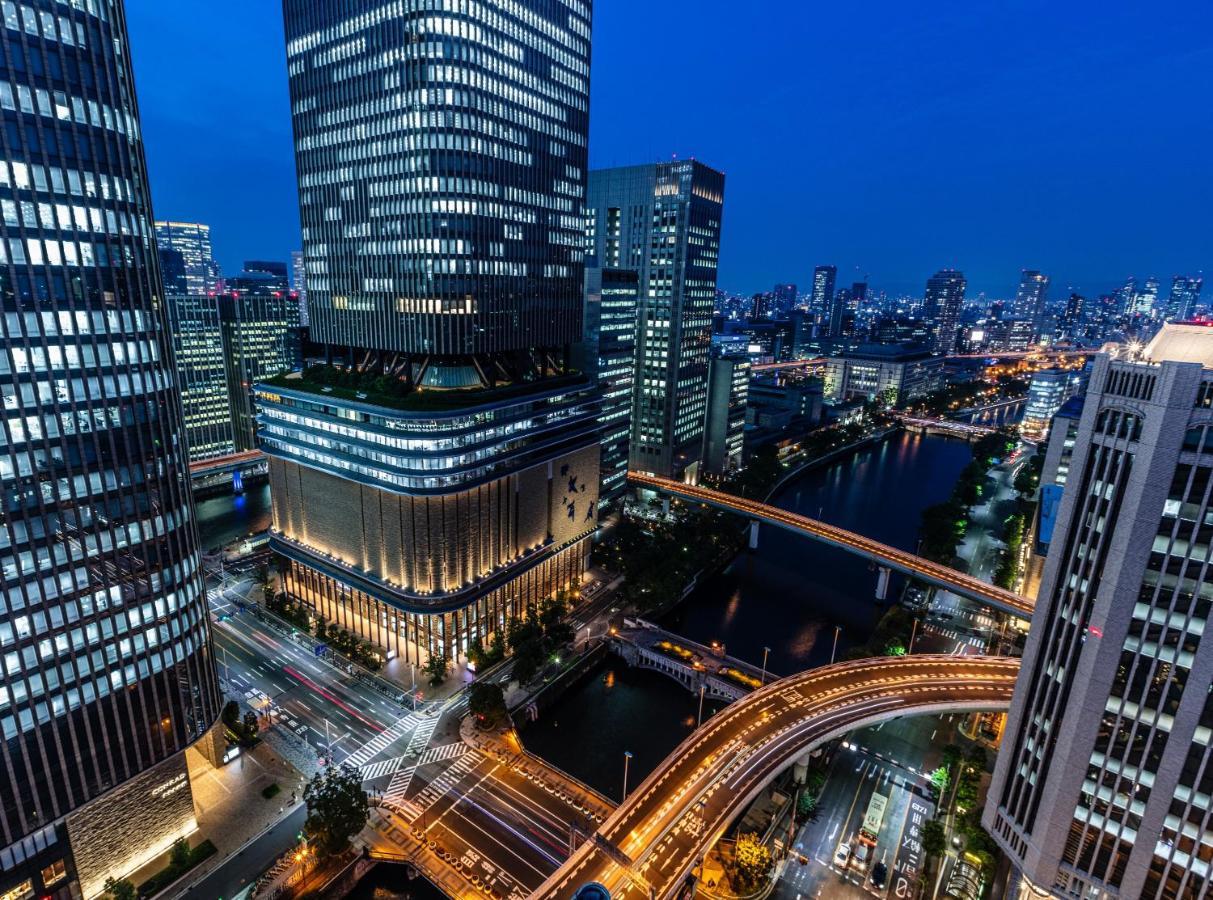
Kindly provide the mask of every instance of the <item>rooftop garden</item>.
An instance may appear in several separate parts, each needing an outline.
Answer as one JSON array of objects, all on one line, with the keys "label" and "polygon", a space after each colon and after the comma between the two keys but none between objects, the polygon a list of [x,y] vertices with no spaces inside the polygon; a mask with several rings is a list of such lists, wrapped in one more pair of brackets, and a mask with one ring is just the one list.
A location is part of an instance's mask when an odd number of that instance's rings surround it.
[{"label": "rooftop garden", "polygon": [[492,388],[479,387],[459,388],[410,387],[405,381],[394,376],[324,365],[314,365],[299,373],[285,373],[265,380],[265,384],[346,400],[412,412],[449,411],[505,401],[540,391],[575,385],[585,380],[581,373],[572,373],[539,380],[513,383]]}]

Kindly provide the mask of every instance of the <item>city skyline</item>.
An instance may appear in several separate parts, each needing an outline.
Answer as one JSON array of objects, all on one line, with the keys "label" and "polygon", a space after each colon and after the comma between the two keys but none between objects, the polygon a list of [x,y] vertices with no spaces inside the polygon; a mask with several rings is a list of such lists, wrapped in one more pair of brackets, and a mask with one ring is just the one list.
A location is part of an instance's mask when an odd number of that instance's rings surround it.
[{"label": "city skyline", "polygon": [[[785,280],[807,286],[814,266],[834,263],[846,278],[870,272],[873,289],[916,295],[931,272],[950,266],[967,272],[970,296],[1013,297],[1022,268],[1050,273],[1058,296],[1071,286],[1087,295],[1104,294],[1131,274],[1168,279],[1213,267],[1213,246],[1198,217],[1213,193],[1198,151],[1209,124],[1193,117],[1183,143],[1154,141],[1149,127],[1183,115],[1212,87],[1208,59],[1207,11],[1138,13],[1085,6],[1059,11],[1021,3],[994,22],[976,11],[956,11],[937,35],[891,7],[860,22],[841,10],[814,11],[814,27],[844,36],[865,28],[865,41],[818,47],[807,58],[796,50],[798,14],[773,45],[741,40],[730,65],[705,64],[689,53],[662,55],[654,79],[692,64],[705,83],[685,107],[620,130],[642,85],[629,66],[628,29],[634,10],[627,3],[600,8],[595,25],[590,167],[598,168],[693,156],[726,173],[733,200],[722,237],[721,288],[746,294]],[[300,246],[280,13],[275,4],[198,16],[140,1],[129,6],[157,216],[206,223],[213,227],[217,256],[227,272],[245,258],[282,258]],[[962,85],[943,64],[916,68],[911,63],[946,50],[966,75]],[[760,82],[734,76],[751,54],[772,72]],[[689,17],[694,36],[711,39],[718,16]],[[798,161],[777,180],[765,176],[774,158],[791,154]],[[217,127],[224,133],[224,154],[197,138]],[[752,138],[754,133],[782,136],[778,148]],[[1015,126],[1026,115],[1036,123],[1029,132]],[[945,124],[955,146],[939,147]],[[227,27],[238,13],[241,29]]]}]

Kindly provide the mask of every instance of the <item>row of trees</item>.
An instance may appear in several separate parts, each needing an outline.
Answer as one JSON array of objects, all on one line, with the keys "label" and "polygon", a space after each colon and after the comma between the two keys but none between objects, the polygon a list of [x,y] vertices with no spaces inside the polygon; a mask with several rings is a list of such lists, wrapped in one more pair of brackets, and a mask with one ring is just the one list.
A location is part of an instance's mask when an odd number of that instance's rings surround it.
[{"label": "row of trees", "polygon": [[1035,497],[1043,464],[1043,454],[1037,453],[1019,470],[1014,482],[1017,497],[1014,511],[1004,520],[1001,538],[1006,547],[994,575],[994,582],[1001,587],[1012,589],[1020,574],[1019,559],[1027,529],[1034,516],[1036,506]]},{"label": "row of trees", "polygon": [[410,388],[404,380],[391,376],[381,375],[373,371],[359,371],[355,369],[344,369],[321,364],[308,367],[303,374],[303,378],[310,383],[324,386],[339,387],[392,397],[402,397],[409,393]]},{"label": "row of trees", "polygon": [[922,541],[920,553],[927,558],[948,565],[955,565],[957,549],[964,538],[969,522],[969,509],[981,501],[984,494],[988,470],[995,460],[1003,457],[1014,449],[1018,439],[1011,430],[1003,429],[983,437],[972,446],[972,459],[961,473],[948,500],[928,507],[922,513],[920,531]]},{"label": "row of trees", "polygon": [[377,671],[382,668],[384,661],[380,647],[343,628],[336,623],[328,623],[323,616],[317,616],[312,623],[313,634],[318,640],[329,644],[349,659],[373,671]]},{"label": "row of trees", "polygon": [[571,643],[575,637],[572,626],[566,619],[569,609],[567,596],[562,590],[553,598],[544,601],[536,608],[529,609],[525,618],[513,618],[508,625],[506,639],[514,659],[513,673],[516,680],[524,685],[532,681],[561,648]]}]

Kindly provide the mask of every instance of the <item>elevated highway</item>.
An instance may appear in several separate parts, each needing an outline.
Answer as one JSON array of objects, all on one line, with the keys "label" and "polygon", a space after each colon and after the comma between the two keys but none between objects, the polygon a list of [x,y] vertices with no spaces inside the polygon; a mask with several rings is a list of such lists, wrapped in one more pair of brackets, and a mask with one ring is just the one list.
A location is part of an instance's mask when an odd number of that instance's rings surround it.
[{"label": "elevated highway", "polygon": [[627,480],[634,485],[745,516],[755,521],[768,523],[868,559],[881,567],[901,572],[974,601],[987,607],[1025,619],[1031,619],[1035,601],[951,568],[836,526],[767,504],[709,489],[662,478],[629,471]]},{"label": "elevated highway", "polygon": [[564,900],[589,881],[604,885],[615,899],[658,900],[674,896],[703,857],[751,801],[798,758],[810,750],[849,731],[903,715],[1000,710],[1008,708],[1019,666],[1017,658],[910,656],[860,660],[823,667],[776,681],[733,703],[690,735],[531,896],[533,900]]}]

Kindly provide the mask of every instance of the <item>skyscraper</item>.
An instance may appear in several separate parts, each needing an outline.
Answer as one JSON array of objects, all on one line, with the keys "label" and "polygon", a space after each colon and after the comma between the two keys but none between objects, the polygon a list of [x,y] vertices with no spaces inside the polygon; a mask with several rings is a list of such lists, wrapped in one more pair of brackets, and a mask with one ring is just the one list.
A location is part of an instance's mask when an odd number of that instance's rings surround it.
[{"label": "skyscraper", "polygon": [[814,270],[810,308],[816,315],[821,316],[826,325],[827,336],[834,336],[840,333],[841,327],[841,307],[837,311],[837,322],[835,322],[833,304],[836,275],[836,267],[831,265],[817,266]]},{"label": "skyscraper", "polygon": [[945,269],[937,272],[927,281],[925,294],[924,313],[932,338],[932,349],[935,353],[948,354],[955,351],[958,340],[960,324],[960,313],[964,298],[966,283],[963,273],[952,269]]},{"label": "skyscraper", "polygon": [[307,302],[306,271],[303,250],[299,250],[291,252],[291,288],[298,295],[300,308],[300,324],[305,327],[309,325]]},{"label": "skyscraper", "polygon": [[227,379],[225,345],[218,300],[215,296],[196,294],[167,295],[166,303],[182,402],[190,462],[231,454],[235,451],[232,410]]},{"label": "skyscraper", "polygon": [[704,437],[704,466],[706,471],[718,475],[727,475],[741,466],[746,415],[747,397],[752,367],[745,351],[729,351],[721,347],[714,347],[710,362]]},{"label": "skyscraper", "polygon": [[590,3],[529,0],[436,14],[425,4],[384,5],[376,0],[285,0],[284,15],[311,332],[333,364],[258,386],[260,444],[269,457],[274,513],[270,545],[289,561],[286,590],[327,618],[416,662],[436,653],[454,659],[557,590],[580,583],[597,518],[600,387],[570,365],[572,343],[581,338],[589,62]]},{"label": "skyscraper", "polygon": [[298,331],[298,300],[291,292],[277,288],[286,275],[247,272],[226,280],[227,290],[216,297],[222,333],[223,358],[226,371],[227,398],[235,449],[241,451],[257,448],[254,395],[256,382],[296,368],[301,364],[301,348]]},{"label": "skyscraper", "polygon": [[209,225],[170,221],[156,221],[155,226],[156,243],[161,250],[171,250],[180,253],[185,272],[184,292],[195,294],[215,293],[220,287],[220,269],[213,257]]},{"label": "skyscraper", "polygon": [[1203,275],[1191,276],[1177,275],[1173,277],[1167,304],[1167,317],[1172,320],[1181,321],[1191,317],[1199,303],[1203,282]]},{"label": "skyscraper", "polygon": [[579,369],[597,380],[603,391],[602,409],[600,420],[602,427],[600,467],[601,501],[615,500],[622,495],[626,487],[635,387],[637,311],[639,299],[639,277],[635,270],[586,267],[585,274],[584,338],[575,350],[574,360]]},{"label": "skyscraper", "polygon": [[1034,270],[1024,269],[1022,273],[1015,303],[1015,313],[1018,318],[1030,320],[1033,324],[1033,340],[1039,340],[1045,329],[1047,294],[1050,281],[1049,276]]},{"label": "skyscraper", "polygon": [[987,802],[984,823],[1026,879],[1031,896],[1169,898],[1206,896],[1209,888],[1208,846],[1201,831],[1213,808],[1213,655],[1200,649],[1213,603],[1207,569],[1213,502],[1213,330],[1198,326],[1166,325],[1139,357],[1100,355],[1092,373],[1009,718]]},{"label": "skyscraper", "polygon": [[22,227],[0,222],[1,388],[5,398],[6,438],[0,457],[5,523],[0,559],[5,583],[0,619],[4,674],[0,689],[0,724],[5,775],[0,780],[0,896],[97,896],[106,876],[126,874],[196,827],[184,751],[208,731],[219,711],[181,416],[172,367],[123,4],[25,1],[24,27],[0,31],[8,64],[0,92],[7,128],[0,131],[0,196],[6,206],[74,210],[72,216],[28,218]]},{"label": "skyscraper", "polygon": [[786,319],[795,306],[797,298],[797,288],[795,284],[786,283],[775,285],[772,291],[774,318]]},{"label": "skyscraper", "polygon": [[245,260],[242,275],[261,275],[266,276],[266,285],[272,289],[284,292],[290,290],[288,270],[286,262],[265,260]]},{"label": "skyscraper", "polygon": [[1154,276],[1148,276],[1142,287],[1134,293],[1131,306],[1128,312],[1144,316],[1155,317],[1160,311],[1158,307],[1158,301],[1160,290],[1160,284],[1158,278]]},{"label": "skyscraper", "polygon": [[638,470],[677,477],[696,467],[701,456],[712,313],[715,294],[725,176],[697,161],[678,161],[594,171],[590,173],[587,204],[591,255],[602,263],[634,269],[639,272],[641,292],[636,405],[631,446],[631,465]]}]

